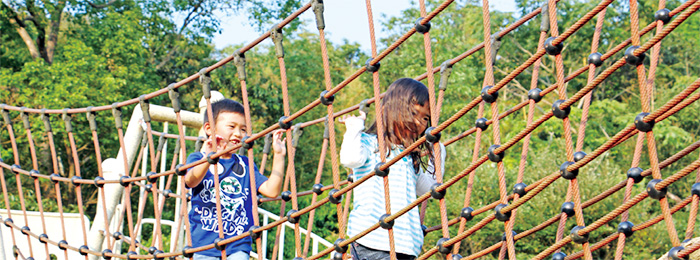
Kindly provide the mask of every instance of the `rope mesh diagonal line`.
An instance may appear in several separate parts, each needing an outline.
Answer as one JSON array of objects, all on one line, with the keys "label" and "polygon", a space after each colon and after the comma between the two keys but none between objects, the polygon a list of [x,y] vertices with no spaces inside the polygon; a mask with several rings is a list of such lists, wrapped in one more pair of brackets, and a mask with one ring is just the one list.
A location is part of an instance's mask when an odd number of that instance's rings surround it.
[{"label": "rope mesh diagonal line", "polygon": [[[379,102],[380,100],[380,87],[378,71],[372,71],[372,77],[375,108],[375,115],[376,132],[381,163],[386,163],[386,156],[392,144],[387,144],[384,131],[386,126],[383,125],[382,111],[382,107]],[[378,58],[374,27],[374,23],[371,5],[371,0],[365,0],[369,27],[372,61]],[[388,176],[383,176],[383,183],[385,206],[385,211],[387,215],[391,215],[389,181]],[[387,229],[388,233],[391,259],[396,259],[396,253],[393,229],[391,227]],[[377,62],[368,62],[368,65],[376,65]],[[384,170],[389,169],[386,166]],[[407,147],[406,151],[410,151]],[[416,29],[412,29],[413,32]]]},{"label": "rope mesh diagonal line", "polygon": [[[426,66],[427,79],[429,94],[430,117],[431,119],[430,125],[434,127],[438,124],[439,116],[435,94],[435,89],[434,76],[432,72],[433,70],[433,64],[430,33],[429,30],[423,33],[423,43]],[[441,183],[443,181],[442,168],[443,167],[441,160],[441,150],[439,142],[436,142],[431,145],[433,150],[434,171],[437,183]],[[440,221],[442,229],[442,234],[445,238],[449,237],[449,232],[447,222],[448,222],[445,197],[439,199],[439,203]],[[421,17],[426,17],[427,15],[425,0],[420,0],[419,3]],[[448,5],[452,2],[451,1],[444,2]]]},{"label": "rope mesh diagonal line", "polygon": [[[43,117],[46,114],[63,114],[66,125],[66,130],[70,147],[70,155],[73,160],[76,174],[79,178],[81,176],[80,169],[80,165],[78,159],[78,152],[73,134],[71,122],[72,114],[88,113],[88,117],[95,112],[109,109],[111,106],[105,106],[93,108],[85,108],[58,110],[44,110],[20,108],[2,105],[2,110],[10,139],[10,143],[12,147],[15,164],[11,166],[2,162],[0,164],[3,168],[3,175],[0,179],[3,186],[3,193],[9,219],[4,222],[12,229],[21,229],[12,223],[11,219],[10,206],[8,196],[8,192],[4,175],[4,170],[7,169],[16,174],[17,189],[19,193],[22,210],[26,223],[27,217],[26,208],[24,201],[20,174],[35,178],[34,183],[37,190],[36,196],[38,202],[42,201],[38,184],[38,178],[42,178],[56,180],[54,187],[58,195],[57,202],[59,205],[59,211],[62,211],[60,192],[60,185],[58,182],[66,183],[71,182],[74,187],[76,194],[78,206],[81,217],[81,222],[84,215],[84,210],[82,198],[82,191],[80,185],[85,184],[93,184],[92,180],[86,180],[78,178],[74,179],[69,179],[65,177],[57,176],[59,177],[44,175],[34,171],[28,171],[20,168],[19,149],[14,134],[7,110],[11,110],[20,112],[20,115],[25,124],[26,132],[26,136],[29,146],[29,153],[31,157],[33,170],[37,170],[39,168],[36,156],[36,151],[34,147],[34,142],[27,118],[28,117],[27,113],[41,113]],[[636,50],[634,53],[638,55],[652,48],[652,62],[649,73],[649,76],[644,75],[645,71],[644,70],[643,65],[636,67],[638,72],[638,82],[640,86],[640,90],[642,99],[642,105],[643,111],[647,112],[652,110],[650,102],[652,102],[652,93],[654,73],[658,62],[658,42],[662,39],[692,14],[697,11],[700,7],[695,1],[688,1],[672,12],[671,11],[671,16],[675,16],[681,10],[688,8],[665,27],[658,21],[654,24],[657,28],[657,34],[649,41]],[[172,88],[164,89],[145,95],[138,99],[134,99],[115,104],[110,108],[118,108],[122,106],[130,105],[139,102],[143,103],[150,99],[161,95],[168,91],[170,91],[195,79],[205,80],[208,78],[207,73],[215,69],[232,60],[243,58],[243,53],[259,43],[266,38],[271,36],[271,33],[266,33],[257,40],[241,49],[236,54],[221,61],[216,64],[205,69],[200,73],[189,77],[186,79],[172,85]],[[700,92],[690,96],[700,85],[700,80],[694,83],[680,93],[665,105],[653,112],[648,116],[644,118],[644,122],[649,122],[652,120],[658,122],[677,112],[700,98]],[[589,100],[591,90],[601,83],[605,78],[609,76],[626,62],[623,58],[614,63],[609,68],[605,70],[598,76],[593,78],[591,75],[594,73],[590,65],[585,68],[580,69],[573,73],[571,77],[572,78],[582,73],[587,69],[589,70],[589,77],[587,85],[570,98],[565,101],[561,106],[561,108],[566,108],[570,106],[575,102],[579,101],[583,97],[585,107],[591,101]],[[499,202],[506,202],[509,200],[513,200],[512,204],[502,210],[502,212],[514,212],[519,206],[533,198],[545,188],[557,179],[558,179],[559,175],[555,173],[541,180],[534,183],[525,189],[530,192],[525,196],[521,198],[517,195],[505,196],[502,194]],[[130,251],[137,249],[135,248],[146,249],[144,245],[136,241],[134,234],[139,234],[138,230],[141,226],[143,215],[146,210],[146,201],[142,199],[142,203],[138,207],[138,217],[135,226],[132,222],[128,196],[131,185],[128,184],[123,198],[124,202],[128,207],[126,215],[128,219],[129,225],[130,237],[124,236],[123,235],[115,236],[116,240],[121,239],[130,243]],[[582,160],[570,166],[567,170],[573,170],[578,169],[590,162],[599,156],[604,152],[630,138],[638,132],[632,127],[627,127],[611,138],[608,141]],[[656,153],[655,142],[653,133],[650,132],[646,134],[647,143],[649,144],[649,153],[652,166],[650,170],[645,171],[641,174],[644,176],[653,175],[655,178],[660,176],[660,169],[667,166],[669,160],[674,161],[685,155],[698,147],[694,144],[685,149],[681,152],[683,156],[674,156],[666,161],[659,163]],[[670,235],[673,241],[674,240],[671,234],[675,234],[675,230],[672,223],[668,223],[671,218],[671,214],[684,207],[693,199],[695,206],[691,206],[691,212],[695,212],[697,207],[697,198],[688,198],[681,203],[678,204],[671,209],[668,208],[668,203],[663,198],[661,202],[663,214],[635,228],[635,230],[640,230],[649,226],[662,220],[666,220]],[[432,66],[432,57],[429,40],[430,38],[427,32],[424,36],[424,45],[426,53],[426,73],[418,77],[419,78],[423,77],[428,78],[428,84],[431,91],[431,114],[433,117],[433,122],[430,123],[434,126],[437,125],[437,115],[439,115],[434,95],[434,80],[431,76],[437,71]],[[615,210],[579,232],[582,233],[588,233],[594,230],[608,222],[612,219],[622,215],[624,219],[628,209],[646,197],[646,193],[642,193],[628,200]],[[323,34],[323,29],[319,28],[320,36],[322,40],[322,50],[324,66],[324,73],[326,80],[326,98],[330,97],[364,72],[364,68],[362,68],[335,87],[331,88],[331,86],[328,59],[325,47],[325,40]],[[602,194],[589,201],[594,201],[589,204],[588,202],[581,204],[579,196],[578,187],[576,180],[572,180],[570,186],[570,193],[574,197],[574,201],[578,201],[575,206],[576,210],[577,224],[581,224],[582,220],[581,209],[591,205],[614,192],[622,188],[629,181],[620,183]],[[498,149],[493,152],[499,153],[508,149],[524,138],[526,144],[529,139],[529,136],[532,131],[551,117],[553,113],[549,112],[536,121],[533,122],[531,117],[528,121],[527,127],[521,131]],[[608,1],[604,1],[587,14],[553,41],[552,44],[555,45],[562,42],[580,28],[584,24],[588,22],[592,17],[599,13],[599,22],[602,18],[602,13],[610,2]],[[152,244],[158,244],[158,248],[162,248],[162,243],[160,227],[160,217],[165,197],[159,197],[165,194],[155,187],[147,191],[152,193],[154,204],[153,212],[156,217],[157,221],[153,235]],[[544,52],[538,45],[538,51],[529,59],[512,72],[510,73],[497,84],[494,87],[490,92],[494,93],[511,81],[525,69],[535,63],[535,68]],[[486,156],[478,157],[478,142],[475,147],[475,151],[472,164],[463,171],[449,180],[444,184],[437,188],[437,191],[441,191],[446,189],[467,175],[470,175],[470,180],[473,177],[471,174],[477,168],[487,160]],[[156,172],[157,157],[162,151],[155,152],[155,148],[153,138],[154,131],[152,131],[150,122],[146,120],[146,135],[140,151],[141,155],[145,151],[149,151],[149,154],[152,172]],[[561,55],[556,55],[555,58],[557,65],[557,84],[554,85],[544,90],[541,94],[546,94],[558,87],[560,98],[566,98],[565,87],[564,83],[570,79],[569,77],[563,78],[563,66],[561,66]],[[492,120],[487,123],[494,125],[494,139],[495,143],[499,143],[497,139],[499,135],[498,130],[498,120],[524,107],[528,103],[533,104],[530,101],[520,104],[513,108],[499,115],[496,104],[492,104]],[[694,171],[700,166],[700,160],[699,160],[687,166],[682,170],[664,180],[655,187],[657,188],[663,188],[675,182]],[[388,55],[393,50],[405,41],[409,37],[416,32],[415,29],[411,29],[405,34],[380,54],[377,55],[376,46],[373,46],[373,60],[370,62],[375,64]],[[483,104],[481,98],[476,98],[456,114],[448,120],[437,126],[437,127],[432,134],[437,134],[461,117],[467,112],[478,104]],[[632,30],[632,39],[618,46],[624,46],[630,42],[635,45],[639,45],[640,32],[638,30],[637,6],[636,1],[632,0],[630,2],[632,18],[631,16]],[[462,232],[463,228],[462,226],[458,235],[454,238],[447,241],[445,245],[451,245],[469,236],[494,219],[493,214],[485,218],[467,231]],[[171,170],[166,171],[152,175],[157,177],[164,176],[168,176],[167,184],[165,186],[166,190],[170,185],[172,180],[173,174],[177,171],[185,170],[192,167],[203,163],[202,161],[193,163],[180,167],[175,166],[175,164],[178,160],[177,158],[173,158]],[[527,235],[534,233],[536,230],[555,222],[558,217],[555,217],[546,222],[531,229],[533,231],[527,231],[514,237],[507,231],[507,241],[509,253],[509,256],[514,258],[514,251],[511,253],[511,245],[513,240],[519,239]],[[302,193],[297,193],[293,169],[293,155],[294,151],[291,149],[290,149],[291,173],[288,167],[288,173],[285,178],[285,187],[287,183],[287,180],[291,182],[293,193],[293,201],[295,205],[296,197],[302,195]],[[425,17],[421,23],[426,23],[450,4],[453,1],[446,1],[439,5],[434,11],[429,14],[425,11],[425,5],[421,0],[421,15]],[[343,183],[339,182],[338,166],[334,156],[336,156],[333,148],[335,143],[333,133],[330,133],[332,160],[334,163],[333,167],[334,181],[333,188],[339,189]],[[179,161],[183,162],[186,149],[185,148],[185,138],[179,113],[177,115],[179,143],[180,143],[180,157]],[[246,112],[246,116],[247,124],[252,127],[248,102],[247,91],[245,85],[245,75],[239,73],[239,77],[241,81],[242,91]],[[424,195],[419,198],[404,209],[400,210],[387,218],[386,220],[390,221],[404,214],[412,208],[425,201],[430,196]],[[135,166],[139,164],[139,160],[141,156],[140,155],[135,164],[130,178],[122,179],[129,183],[133,183],[142,187],[146,185],[139,183],[148,179],[146,176],[136,177],[139,168]],[[289,109],[285,109],[285,115],[290,115],[285,121],[285,123],[290,122],[294,119],[320,103],[318,100],[308,105],[303,109],[291,115]],[[544,251],[537,258],[543,257],[551,253],[572,240],[569,236],[556,243],[551,247]],[[312,202],[312,205],[291,216],[292,217],[297,217],[307,213],[320,206],[328,202],[328,198],[325,198],[317,202]],[[180,214],[183,217],[179,220],[184,220],[185,225],[189,231],[187,216],[185,213],[186,199],[185,201],[186,195],[184,194],[176,195],[170,194],[169,196],[181,199],[182,206]],[[92,139],[95,150],[95,156],[97,159],[98,168],[101,168],[100,157],[101,159],[99,140],[95,131],[91,130],[93,137]],[[368,176],[359,180],[355,183],[350,184],[343,188],[338,192],[336,196],[341,196],[345,193],[349,193],[352,189],[364,181],[373,176],[373,174],[369,174]],[[310,8],[313,3],[318,3],[318,1],[306,5],[282,21],[279,26],[282,27],[303,12]],[[57,160],[54,147],[53,146],[53,137],[51,130],[47,129],[48,136],[49,136],[52,155],[52,164],[55,172],[58,172]],[[565,136],[567,144],[567,159],[571,160],[572,147],[570,135],[570,130],[566,130],[568,123],[565,118]],[[441,201],[441,230],[446,233],[447,227],[450,223],[455,223],[458,221],[447,221],[446,214],[442,210],[444,206]],[[69,250],[75,251],[86,254],[96,255],[100,255],[100,253],[89,249],[87,250],[70,245],[62,245]],[[373,102],[378,102],[381,97],[381,95],[378,90],[379,89],[377,73],[375,72],[373,77],[373,81],[375,90]],[[579,140],[577,140],[576,151],[580,151],[582,147],[583,133],[585,129],[585,116],[580,125]],[[550,1],[550,7],[548,11],[550,20],[556,29],[556,15],[550,15],[556,13],[554,1]],[[355,240],[359,237],[378,228],[378,224],[377,224],[358,235],[340,244],[340,246],[344,246]],[[250,137],[251,141],[261,137],[269,133],[273,130],[277,128],[277,126],[272,126]],[[275,226],[278,226],[288,220],[285,216],[282,220],[276,221],[258,229],[258,231],[262,231],[267,230]],[[43,239],[34,232],[27,230],[23,230],[23,234],[27,237],[29,243],[32,239],[37,239],[41,241]],[[352,110],[344,110],[338,113],[334,114],[332,106],[328,106],[328,122],[332,122],[334,115],[342,114]],[[474,216],[487,211],[494,207],[497,202],[494,202],[473,212]],[[529,15],[527,19],[522,19],[518,22],[516,22],[517,26],[512,26],[499,33],[499,37],[503,35],[531,18]],[[286,89],[286,76],[284,70],[284,59],[280,59],[281,76],[283,79],[283,89]],[[371,14],[371,8],[367,0],[368,10],[368,15],[370,22],[371,37],[374,45],[374,35]],[[485,4],[482,10],[484,10],[485,32],[491,27],[487,25],[488,19],[488,4]],[[220,244],[221,245],[240,239],[249,235],[248,233],[223,240]],[[388,167],[407,154],[403,153],[385,163],[384,169],[388,168]],[[699,247],[694,245],[687,248],[679,253],[681,257],[686,255],[694,251]],[[343,222],[342,212],[347,212],[347,209],[349,200],[347,200],[345,206],[345,210],[341,209],[340,204],[337,207],[340,222]],[[490,53],[488,41],[489,33],[485,33],[484,43],[479,48],[484,47],[486,50],[486,54]],[[198,252],[202,250],[213,248],[213,244],[194,249],[188,250],[184,253]],[[637,145],[635,156],[632,163],[634,165],[639,164],[640,145]],[[415,149],[425,141],[425,138],[422,138],[406,149],[409,151]],[[120,182],[116,180],[111,180],[101,181],[95,180],[94,184],[110,184],[114,185]],[[122,129],[118,126],[118,131],[120,147],[124,148],[123,136]],[[296,242],[297,255],[300,255],[300,246],[298,230],[298,223],[296,226],[297,231],[295,235],[297,237]],[[317,178],[319,178],[323,167],[322,162],[325,155],[325,149],[324,147],[319,164],[319,174]],[[421,259],[429,257],[437,251],[436,247],[428,250],[425,255],[421,256]],[[61,245],[55,241],[47,239],[44,239],[47,245],[45,248],[48,248],[48,244],[61,247]],[[182,253],[167,253],[159,254],[158,257],[166,257],[182,255]],[[603,56],[603,60],[620,50],[623,47],[616,47],[614,51],[607,53]],[[602,242],[608,243],[616,239],[621,236],[610,236],[601,241]],[[315,259],[330,252],[328,249],[308,259]],[[124,151],[124,168],[125,172],[129,170],[128,162],[126,159],[126,154]],[[220,204],[217,194],[217,202],[219,217],[218,224],[221,225]],[[492,251],[502,246],[503,243],[499,243],[486,249]],[[470,187],[467,190],[467,195],[465,199],[465,207],[469,202],[469,197],[471,192]],[[84,244],[87,244],[87,239],[85,227],[85,223],[83,223],[83,228]],[[584,251],[588,257],[592,248],[588,248],[586,243],[584,246]],[[691,226],[694,225],[694,221],[689,221],[689,227],[690,232],[685,232],[688,237],[688,233],[692,234],[692,230]],[[208,91],[204,91],[209,109],[211,106],[208,95]],[[483,250],[469,257],[476,257],[480,255],[484,255],[486,251]],[[249,149],[248,152],[250,165],[252,165],[252,150]],[[106,255],[118,258],[124,258],[124,255],[114,254],[108,254]],[[113,248],[115,243],[112,243],[111,239],[107,238],[108,247]],[[212,158],[217,158],[227,151],[223,151],[213,155]],[[505,185],[499,185],[499,193],[503,193],[505,189]],[[191,245],[191,238],[189,232],[186,231],[188,243]],[[594,250],[602,247],[601,243],[597,243],[592,249]],[[483,105],[480,105],[479,110],[479,116],[483,115]],[[512,227],[512,221],[506,223],[506,230]],[[25,253],[16,251],[19,257],[25,258]],[[106,227],[104,231],[109,236],[109,228],[107,225],[110,223],[105,223]],[[104,207],[100,213],[98,208],[98,214],[104,214],[106,217],[106,210]],[[642,34],[646,31],[651,30],[653,26],[651,27],[646,27],[642,30]],[[136,258],[155,257],[151,255],[145,256],[133,256]],[[487,70],[493,66],[491,62],[487,61]],[[378,106],[375,106],[376,111],[378,116],[381,116]],[[12,237],[14,245],[18,244],[13,233]],[[485,78],[485,83],[488,83],[489,74],[493,74],[487,72],[487,76]],[[33,256],[33,252],[30,244],[29,257]],[[341,238],[343,235],[343,227],[341,223],[340,227]],[[328,140],[324,137],[324,146],[328,145]],[[481,131],[476,129],[475,131],[480,138]],[[228,151],[239,148],[241,146],[229,148]],[[520,173],[517,180],[522,181],[522,175]],[[472,54],[468,54],[464,55],[460,55],[461,59]],[[552,33],[555,37],[558,33],[555,29]],[[102,177],[102,172],[98,169],[98,176]],[[450,60],[449,62],[453,64],[459,60]],[[39,212],[43,215],[41,206],[39,204]],[[493,84],[493,75],[490,75],[491,80],[490,84]],[[638,143],[643,141],[641,133]],[[104,193],[103,189],[99,187],[99,193]],[[659,3],[662,8],[664,4],[663,0]],[[178,157],[178,152],[174,152],[174,157]],[[595,31],[600,31],[599,26],[598,24]],[[537,9],[534,13],[541,12],[541,9]],[[144,118],[148,115],[148,111],[145,111]],[[181,182],[182,187],[184,193],[184,182]],[[254,201],[258,197],[253,193]],[[436,169],[440,169],[440,165],[436,165]],[[119,223],[121,223],[123,215],[119,219]],[[258,246],[258,252],[260,255],[261,250]],[[328,126],[332,129],[333,125],[332,123]],[[382,161],[386,161],[386,159],[383,155]],[[387,210],[389,207],[388,202],[388,196],[387,199]],[[182,228],[181,223],[178,223],[179,228]],[[257,207],[254,207],[253,211],[257,211]],[[618,250],[621,250],[622,246],[618,246]],[[395,253],[392,245],[392,254]],[[215,123],[210,117],[210,122]],[[378,127],[381,132],[383,127]],[[471,180],[468,185],[468,186],[472,185]],[[674,245],[676,245],[678,241],[674,241]],[[475,51],[470,50],[469,52],[474,53]],[[67,258],[67,251],[64,251],[66,256]],[[540,36],[540,43],[543,38]],[[288,100],[285,105],[288,107]],[[696,178],[700,179],[700,174]],[[63,232],[65,238],[66,231]],[[260,240],[257,240],[258,244],[260,244]],[[533,112],[530,112],[529,118]],[[441,89],[440,95],[443,93]],[[254,179],[250,180],[254,183]],[[320,183],[320,179],[316,182]],[[384,190],[388,192],[388,188]],[[692,217],[695,213],[691,213]],[[256,225],[257,223],[257,219],[255,219]],[[225,255],[224,251],[221,255]],[[137,230],[134,231],[134,226]],[[474,49],[478,49],[476,46]],[[285,92],[285,98],[287,95]],[[50,126],[50,120],[48,120]],[[525,148],[523,154],[525,154]],[[595,47],[592,48],[594,51]],[[305,256],[306,252],[303,253]],[[289,139],[289,134],[287,138]],[[384,146],[388,144],[383,144]]]}]

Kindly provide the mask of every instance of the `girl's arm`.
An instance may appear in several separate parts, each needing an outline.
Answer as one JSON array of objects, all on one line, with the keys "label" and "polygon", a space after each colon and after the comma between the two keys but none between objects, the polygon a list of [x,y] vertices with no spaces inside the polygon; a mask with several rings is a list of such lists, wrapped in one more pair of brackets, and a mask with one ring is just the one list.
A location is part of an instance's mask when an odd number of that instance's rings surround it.
[{"label": "girl's arm", "polygon": [[[420,196],[430,191],[430,187],[436,182],[435,176],[429,173],[434,171],[434,166],[431,160],[426,168],[427,172],[421,168],[418,176],[416,182],[416,196]],[[440,152],[441,170],[442,176],[444,176],[445,168],[445,161],[446,153],[445,146],[440,142]]]},{"label": "girl's arm", "polygon": [[258,192],[262,195],[269,198],[274,198],[280,195],[283,182],[286,150],[285,143],[282,139],[283,130],[278,130],[273,133],[273,159],[270,177],[258,188]]},{"label": "girl's arm", "polygon": [[368,159],[368,153],[366,149],[363,149],[361,139],[361,134],[364,129],[364,122],[366,115],[362,112],[360,112],[360,116],[354,117],[356,116],[342,117],[338,122],[345,123],[346,129],[340,151],[340,163],[347,168],[355,168],[361,166]]}]

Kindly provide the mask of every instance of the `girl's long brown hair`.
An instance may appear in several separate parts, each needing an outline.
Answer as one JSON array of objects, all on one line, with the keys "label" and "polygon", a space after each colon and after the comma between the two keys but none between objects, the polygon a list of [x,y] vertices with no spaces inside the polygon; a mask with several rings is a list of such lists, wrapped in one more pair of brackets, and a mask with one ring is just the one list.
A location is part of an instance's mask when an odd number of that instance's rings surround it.
[{"label": "girl's long brown hair", "polygon": [[[380,150],[388,156],[391,150],[389,145],[400,145],[407,148],[424,134],[425,129],[420,129],[421,125],[416,124],[415,120],[415,116],[418,112],[414,107],[415,105],[426,106],[430,106],[428,89],[424,84],[416,80],[409,78],[402,78],[393,82],[389,87],[384,97],[380,103],[382,113],[381,118],[377,118],[365,132],[377,135],[376,120],[381,120],[385,130],[382,137],[378,136],[376,138],[383,138],[388,149]],[[421,145],[409,154],[413,161],[414,170],[418,173],[419,167],[423,164],[428,163],[422,161],[420,156],[422,151],[427,151],[429,160],[433,160],[432,151],[426,142]]]}]

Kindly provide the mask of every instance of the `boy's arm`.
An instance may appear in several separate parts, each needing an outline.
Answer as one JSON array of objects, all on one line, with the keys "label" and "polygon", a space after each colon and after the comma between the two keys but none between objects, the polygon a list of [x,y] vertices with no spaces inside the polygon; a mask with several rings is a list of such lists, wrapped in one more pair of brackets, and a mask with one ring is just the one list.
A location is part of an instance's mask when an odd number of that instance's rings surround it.
[{"label": "boy's arm", "polygon": [[210,165],[207,161],[204,163],[196,166],[188,170],[185,176],[185,183],[188,188],[193,188],[199,185],[206,175],[207,172]]},{"label": "boy's arm", "polygon": [[265,197],[274,198],[280,195],[283,182],[284,170],[285,154],[274,154],[273,159],[271,173],[269,178],[259,187],[258,192]]},{"label": "boy's arm", "polygon": [[274,198],[279,196],[282,187],[284,172],[286,150],[285,143],[282,139],[283,130],[278,130],[273,133],[273,159],[271,173],[269,178],[258,188],[258,192],[262,195],[270,198]]}]

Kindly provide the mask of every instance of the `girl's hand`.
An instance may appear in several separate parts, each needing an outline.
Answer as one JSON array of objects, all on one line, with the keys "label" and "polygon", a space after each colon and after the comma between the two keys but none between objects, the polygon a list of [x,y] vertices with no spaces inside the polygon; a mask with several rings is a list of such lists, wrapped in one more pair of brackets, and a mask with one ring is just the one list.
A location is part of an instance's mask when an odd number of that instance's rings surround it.
[{"label": "girl's hand", "polygon": [[347,120],[351,120],[356,118],[362,120],[363,122],[366,118],[366,113],[362,112],[364,111],[359,111],[360,116],[355,116],[348,114],[342,116],[338,118],[338,122],[344,125]]},{"label": "girl's hand", "polygon": [[201,151],[207,154],[213,152],[217,152],[225,148],[228,142],[224,142],[223,137],[217,135],[215,136],[210,136],[210,138],[205,140],[203,143]]},{"label": "girl's hand", "polygon": [[273,139],[273,144],[272,142],[274,156],[275,155],[285,155],[286,153],[286,147],[285,143],[286,141],[282,139],[283,134],[285,130],[278,129],[272,133]]}]

